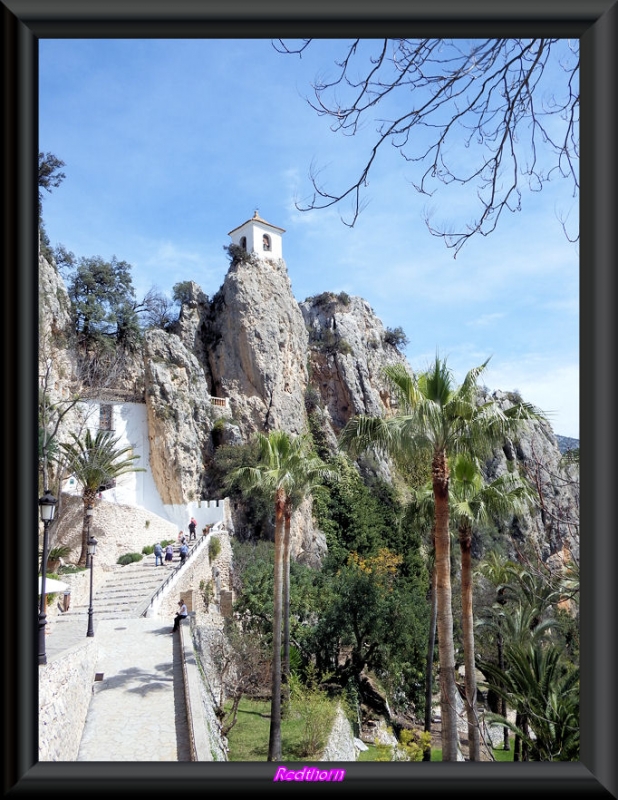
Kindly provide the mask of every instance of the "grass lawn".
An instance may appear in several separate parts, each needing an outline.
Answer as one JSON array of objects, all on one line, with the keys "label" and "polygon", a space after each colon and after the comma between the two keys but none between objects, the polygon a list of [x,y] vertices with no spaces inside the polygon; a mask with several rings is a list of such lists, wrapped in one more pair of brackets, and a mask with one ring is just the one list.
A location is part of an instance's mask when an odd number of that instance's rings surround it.
[{"label": "grass lawn", "polygon": [[514,752],[512,746],[510,750],[506,751],[501,748],[494,748],[492,752],[495,760],[502,762],[513,762]]},{"label": "grass lawn", "polygon": [[[270,727],[270,701],[257,701],[243,698],[240,703],[236,723],[227,736],[229,748],[228,761],[267,761]],[[281,725],[282,761],[298,761],[312,757],[304,751],[303,743],[304,725],[303,720],[297,715],[286,716],[284,712]],[[232,704],[226,704],[226,710]]]},{"label": "grass lawn", "polygon": [[[259,701],[243,698],[240,704],[236,723],[227,736],[229,748],[228,761],[267,761],[270,726],[270,701]],[[300,716],[292,714],[288,716],[284,714],[281,725],[282,761],[299,761],[311,758],[312,754],[307,754],[303,746],[304,734],[304,723]],[[379,751],[377,747],[369,744],[367,750],[359,753],[358,762],[378,761]],[[513,749],[506,751],[501,748],[492,750],[496,761],[513,761]],[[431,748],[431,762],[439,762],[443,759],[441,748]],[[226,709],[232,704],[226,704]]]},{"label": "grass lawn", "polygon": [[[492,752],[496,762],[513,762],[513,751],[512,747],[509,751],[505,751],[501,748],[494,748]],[[432,748],[431,761],[442,761],[442,749]]]}]

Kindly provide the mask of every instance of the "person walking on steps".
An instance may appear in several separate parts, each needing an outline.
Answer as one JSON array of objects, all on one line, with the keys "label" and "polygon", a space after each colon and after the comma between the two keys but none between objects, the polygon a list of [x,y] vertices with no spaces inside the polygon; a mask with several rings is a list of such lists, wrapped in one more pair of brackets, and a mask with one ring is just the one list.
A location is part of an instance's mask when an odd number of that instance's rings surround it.
[{"label": "person walking on steps", "polygon": [[163,565],[163,550],[161,545],[158,541],[154,547],[155,562],[155,566]]},{"label": "person walking on steps", "polygon": [[183,599],[181,598],[178,604],[179,608],[176,614],[174,619],[174,623],[172,633],[178,630],[181,620],[185,619],[188,613],[186,604],[185,604]]},{"label": "person walking on steps", "polygon": [[186,543],[184,541],[179,548],[180,563],[183,564],[189,553],[189,549]]},{"label": "person walking on steps", "polygon": [[173,545],[169,543],[166,547],[165,554],[165,562],[171,564],[173,560]]},{"label": "person walking on steps", "polygon": [[189,535],[189,540],[196,540],[196,530],[197,522],[195,518],[192,516],[188,525]]}]

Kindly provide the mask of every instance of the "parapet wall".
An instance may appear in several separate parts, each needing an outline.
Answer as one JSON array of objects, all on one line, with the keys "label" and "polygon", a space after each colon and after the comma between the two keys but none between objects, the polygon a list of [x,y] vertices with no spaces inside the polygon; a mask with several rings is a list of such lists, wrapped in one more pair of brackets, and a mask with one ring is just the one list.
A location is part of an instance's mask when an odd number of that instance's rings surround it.
[{"label": "parapet wall", "polygon": [[39,761],[76,761],[91,697],[97,654],[95,639],[87,639],[84,643],[71,648],[49,660],[47,664],[39,667]]}]

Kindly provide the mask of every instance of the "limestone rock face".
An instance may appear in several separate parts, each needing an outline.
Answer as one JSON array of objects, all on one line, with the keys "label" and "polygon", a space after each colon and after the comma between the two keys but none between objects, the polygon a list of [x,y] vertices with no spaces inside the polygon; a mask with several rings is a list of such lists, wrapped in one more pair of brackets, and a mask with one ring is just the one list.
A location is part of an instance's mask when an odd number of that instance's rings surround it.
[{"label": "limestone rock face", "polygon": [[[412,372],[403,354],[390,342],[383,325],[364,298],[326,292],[299,304],[293,295],[285,261],[249,257],[232,263],[220,289],[210,300],[196,282],[186,284],[179,319],[167,329],[146,331],[141,352],[122,355],[123,360],[110,371],[108,387],[117,393],[116,402],[129,392],[147,404],[150,466],[163,503],[177,505],[208,495],[208,472],[216,444],[246,443],[256,431],[284,430],[296,436],[310,428],[325,453],[335,453],[338,433],[353,415],[382,415],[395,412],[383,372],[385,365],[402,364]],[[527,424],[517,442],[505,441],[484,467],[489,481],[516,465],[542,493],[541,506],[501,524],[513,557],[523,541],[532,542],[542,561],[558,565],[571,555],[579,557],[579,494],[578,467],[564,466],[556,437],[548,425]],[[56,267],[41,256],[39,266],[42,305],[39,370],[52,401],[88,394],[77,356],[72,346],[68,294]],[[324,535],[315,528],[309,503],[295,513],[292,525],[292,558],[318,567],[327,549]],[[388,480],[389,464],[374,458],[369,467]],[[68,413],[64,425],[77,430],[84,420]],[[494,393],[493,397],[505,407],[515,399],[508,393]],[[482,556],[482,542],[474,542],[476,557]]]},{"label": "limestone rock face", "polygon": [[[39,253],[39,340],[38,363],[38,389],[43,402],[41,413],[44,428],[51,434],[58,423],[57,437],[61,439],[68,439],[69,431],[77,429],[82,419],[74,410],[74,398],[79,391],[78,361],[71,345],[72,331],[69,297],[64,283],[55,265]],[[43,480],[48,487],[57,481],[57,465],[50,459],[42,466],[45,473]],[[60,421],[52,408],[60,409],[63,415]]]},{"label": "limestone rock face", "polygon": [[410,369],[405,359],[395,347],[385,342],[385,328],[367,302],[361,298],[325,293],[299,304],[309,332],[309,340],[312,386],[319,396],[319,402],[324,414],[329,420],[334,434],[338,433],[351,416],[358,414],[369,415],[383,415],[390,407],[390,392],[382,371],[386,365],[402,363]]},{"label": "limestone rock face", "polygon": [[70,302],[64,282],[59,274],[55,264],[50,262],[39,252],[39,300],[40,304],[39,323],[39,375],[41,380],[46,382],[46,390],[51,394],[54,401],[70,396],[72,385],[75,379],[75,371],[76,361],[70,345],[71,331]]},{"label": "limestone rock face", "polygon": [[182,303],[178,320],[170,326],[170,332],[177,334],[185,348],[195,355],[203,366],[208,363],[207,350],[204,339],[204,329],[210,308],[209,298],[195,282],[191,281],[187,285],[186,294]]},{"label": "limestone rock face", "polygon": [[[496,450],[485,466],[485,476],[490,482],[514,466],[539,494],[540,500],[537,506],[513,518],[502,528],[510,537],[512,557],[524,542],[531,545],[541,561],[557,568],[571,556],[579,562],[579,465],[564,463],[556,437],[548,424],[535,421],[525,423],[516,441],[506,440],[502,448]],[[491,396],[503,409],[513,404],[514,398],[507,392],[494,392]]]},{"label": "limestone rock face", "polygon": [[184,345],[177,335],[159,330],[151,330],[146,333],[144,345],[144,358],[148,428],[150,447],[150,467],[164,504],[181,504],[200,496],[205,463],[212,448],[210,434],[213,419],[207,382],[199,361]]},{"label": "limestone rock face", "polygon": [[310,499],[306,499],[296,511],[291,522],[291,557],[296,561],[310,567],[317,568],[321,565],[323,559],[327,553],[326,536],[314,525],[312,517],[312,507]]},{"label": "limestone rock face", "polygon": [[231,415],[245,438],[256,430],[265,431],[281,429],[297,435],[304,430],[306,421],[304,395],[308,380],[306,361],[308,336],[300,309],[292,294],[290,281],[284,262],[254,258],[232,264],[220,290],[211,303],[211,323],[207,334],[213,344],[208,353],[208,363],[213,395],[229,398]]}]

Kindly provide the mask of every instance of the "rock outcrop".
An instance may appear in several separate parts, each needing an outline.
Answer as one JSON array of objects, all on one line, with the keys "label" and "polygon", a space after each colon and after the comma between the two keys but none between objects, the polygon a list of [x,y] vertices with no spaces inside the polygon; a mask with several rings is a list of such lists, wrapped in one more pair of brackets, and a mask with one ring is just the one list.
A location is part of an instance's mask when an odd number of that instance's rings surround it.
[{"label": "rock outcrop", "polygon": [[311,385],[319,400],[319,404],[334,433],[338,434],[350,417],[359,414],[374,416],[383,415],[390,407],[390,392],[382,371],[386,365],[401,363],[407,366],[406,360],[393,345],[386,343],[384,326],[364,299],[343,293],[336,295],[327,292],[299,304],[309,332],[309,359],[311,371]]},{"label": "rock outcrop", "polygon": [[[285,261],[250,257],[233,261],[220,289],[210,300],[195,281],[186,284],[178,320],[168,330],[150,329],[138,354],[124,354],[122,364],[111,365],[103,387],[120,401],[127,393],[147,404],[150,467],[164,504],[178,504],[207,496],[208,472],[216,444],[247,442],[256,431],[284,430],[296,435],[310,428],[324,450],[335,452],[338,433],[353,414],[378,415],[391,413],[391,396],[383,372],[385,365],[401,363],[412,371],[368,303],[363,298],[326,292],[298,303],[293,295]],[[557,439],[549,426],[529,424],[517,442],[505,441],[485,466],[489,481],[516,463],[541,490],[541,506],[502,525],[513,555],[524,540],[531,542],[543,561],[578,557],[579,488],[575,468],[564,467]],[[47,377],[47,391],[54,401],[90,393],[89,378],[73,349],[68,295],[56,267],[40,257],[40,279],[42,291],[40,374]],[[318,567],[327,548],[324,536],[314,527],[310,505],[306,503],[293,519],[292,557]],[[75,430],[84,421],[74,411],[62,424]],[[374,461],[373,468],[388,478],[388,463]],[[493,394],[505,406],[514,400],[508,393]],[[475,541],[475,555],[481,555],[481,542]]]},{"label": "rock outcrop", "polygon": [[201,496],[201,483],[204,477],[205,464],[212,450],[210,434],[213,424],[213,414],[206,378],[197,357],[186,348],[179,336],[158,329],[146,332],[144,343],[145,398],[147,407],[148,433],[150,448],[150,466],[163,503],[180,505]]},{"label": "rock outcrop", "polygon": [[308,336],[300,309],[292,294],[290,280],[284,262],[252,258],[246,261],[238,261],[231,266],[220,290],[211,303],[210,323],[206,331],[211,345],[208,351],[208,364],[213,394],[229,398],[230,412],[244,437],[248,437],[255,431],[285,430],[293,434],[300,434],[306,427],[304,396],[308,382],[307,363],[307,346]]}]

